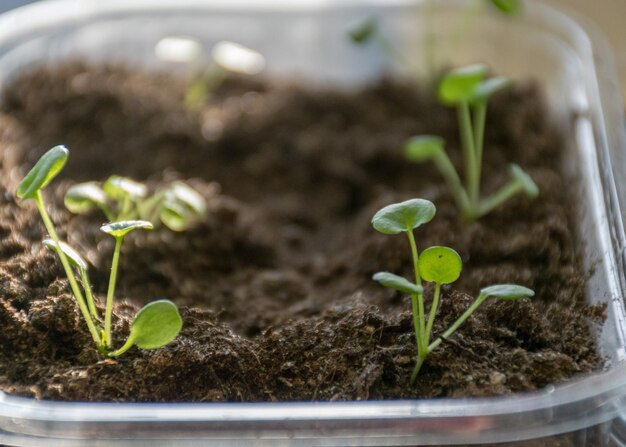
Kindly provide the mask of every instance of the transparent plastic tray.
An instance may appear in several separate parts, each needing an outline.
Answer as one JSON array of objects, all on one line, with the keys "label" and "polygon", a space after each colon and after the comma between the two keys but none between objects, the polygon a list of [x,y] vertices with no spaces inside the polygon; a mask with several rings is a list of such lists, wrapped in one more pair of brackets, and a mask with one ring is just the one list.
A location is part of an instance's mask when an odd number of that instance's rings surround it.
[{"label": "transparent plastic tray", "polygon": [[424,35],[431,28],[436,36],[436,61],[439,66],[484,62],[500,74],[539,81],[545,90],[552,117],[560,126],[572,152],[563,169],[580,185],[578,199],[583,204],[578,231],[587,266],[594,272],[586,285],[590,302],[608,302],[608,320],[597,335],[607,362],[605,371],[535,392],[495,398],[354,402],[147,404],[69,403],[37,401],[0,394],[0,444],[15,446],[273,446],[334,446],[457,445],[508,442],[524,446],[527,440],[566,437],[571,445],[606,445],[618,441],[620,424],[613,422],[626,404],[625,252],[624,215],[626,148],[622,104],[611,58],[602,41],[574,20],[542,4],[528,3],[524,16],[509,21],[493,13],[467,16],[467,2],[438,0],[427,5],[405,1],[362,1],[298,0],[268,3],[261,0],[179,0],[175,2],[164,0],[56,0],[24,7],[0,18],[0,89],[25,68],[76,57],[97,61],[121,61],[147,69],[172,69],[154,57],[154,45],[165,36],[190,35],[210,46],[220,40],[233,40],[260,50],[267,60],[269,74],[277,78],[295,78],[312,84],[351,88],[379,76],[388,61],[376,48],[356,49],[345,40],[346,30],[362,18],[377,15],[388,38],[421,68]]}]

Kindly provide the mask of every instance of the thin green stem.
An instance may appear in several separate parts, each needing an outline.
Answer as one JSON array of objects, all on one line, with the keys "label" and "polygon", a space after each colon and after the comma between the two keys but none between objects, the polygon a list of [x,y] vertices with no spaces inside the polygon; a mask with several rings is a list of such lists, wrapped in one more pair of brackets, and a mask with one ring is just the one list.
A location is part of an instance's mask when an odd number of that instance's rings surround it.
[{"label": "thin green stem", "polygon": [[435,287],[433,300],[431,306],[429,317],[425,332],[425,344],[427,347],[429,343],[435,316],[439,305],[440,294],[441,288],[441,284],[435,282]]},{"label": "thin green stem", "polygon": [[439,337],[432,343],[428,346],[427,350],[428,354],[438,347],[443,341],[451,336],[488,297],[488,295],[481,294],[474,302],[453,324]]},{"label": "thin green stem", "polygon": [[426,345],[421,335],[422,331],[422,327],[420,323],[420,317],[418,303],[418,298],[417,294],[411,295],[412,310],[413,324],[416,338],[416,342],[419,358],[426,350]]},{"label": "thin green stem", "polygon": [[446,152],[442,150],[436,154],[433,160],[451,191],[458,208],[464,214],[468,214],[470,210],[470,204],[468,195],[463,186],[460,178],[457,172],[449,158]]},{"label": "thin green stem", "polygon": [[[415,326],[416,310],[418,319],[416,331],[416,335],[418,343],[418,352],[421,357],[426,351],[426,346],[424,336],[425,323],[424,318],[424,306],[423,293],[414,294],[413,303],[413,312],[414,324]],[[412,229],[411,229],[406,232],[409,239],[414,267],[415,283],[420,286],[422,285],[421,276],[420,276],[418,260],[418,251]]]},{"label": "thin green stem", "polygon": [[484,143],[484,135],[486,122],[487,106],[487,101],[482,101],[475,106],[474,111],[475,139],[475,143],[477,170],[477,182],[476,186],[477,190],[475,193],[478,199],[480,196],[480,191],[482,171],[482,166]]},{"label": "thin green stem", "polygon": [[124,237],[116,237],[116,242],[114,250],[109,283],[107,295],[105,315],[105,338],[104,342],[107,347],[111,349],[112,343],[111,326],[114,294],[115,290],[118,266],[121,247]]},{"label": "thin green stem", "polygon": [[469,196],[470,208],[476,210],[478,199],[477,190],[477,166],[476,153],[474,145],[474,138],[472,126],[472,121],[468,102],[462,102],[458,107],[458,115],[465,168],[465,176],[466,186]]},{"label": "thin green stem", "polygon": [[87,304],[91,315],[95,323],[98,321],[98,313],[95,304],[92,292],[87,270],[80,268],[79,271],[81,275],[81,279],[85,293],[86,297]]},{"label": "thin green stem", "polygon": [[478,210],[477,217],[481,217],[488,214],[496,208],[517,194],[523,191],[523,187],[517,179],[512,179],[510,182],[495,193],[483,201],[480,205]]},{"label": "thin green stem", "polygon": [[410,384],[413,386],[415,382],[418,374],[425,360],[425,355],[423,356],[419,356],[417,360],[416,364],[413,370],[410,380]]},{"label": "thin green stem", "polygon": [[132,335],[131,334],[123,346],[117,350],[108,353],[109,358],[110,357],[115,357],[120,355],[124,353],[130,349],[133,346],[134,342]]},{"label": "thin green stem", "polygon": [[[102,342],[97,329],[91,318],[83,297],[69,262],[64,252],[60,248],[56,250],[58,254],[67,277],[72,291],[77,301],[80,310],[86,322],[91,335],[97,346],[100,347]],[[56,247],[60,247],[60,240],[52,222],[45,208],[42,193],[38,190],[35,200],[38,209],[48,233],[55,243]]]}]

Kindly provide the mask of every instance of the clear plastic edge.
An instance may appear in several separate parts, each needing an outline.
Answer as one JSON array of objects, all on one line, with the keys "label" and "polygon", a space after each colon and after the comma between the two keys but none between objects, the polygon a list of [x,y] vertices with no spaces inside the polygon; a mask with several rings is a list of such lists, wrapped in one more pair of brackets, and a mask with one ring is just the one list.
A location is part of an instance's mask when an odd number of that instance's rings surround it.
[{"label": "clear plastic edge", "polygon": [[[588,407],[587,418],[577,418],[579,411],[572,409],[571,420],[565,418],[558,423],[534,428],[533,437],[549,436],[582,429],[608,421],[617,416],[625,404],[626,364],[621,363],[610,370],[536,392],[503,397],[479,399],[446,399],[405,401],[261,403],[195,404],[128,404],[48,402],[14,397],[0,392],[0,441],[7,435],[7,421],[76,422],[205,422],[238,423],[242,421],[265,422],[313,421],[320,422],[350,421],[449,418],[456,420],[480,417],[494,417],[491,426],[480,430],[480,443],[529,439],[527,430],[518,431],[508,426],[508,439],[504,439],[500,431],[492,429],[500,417],[516,415],[522,419],[524,414],[561,408],[567,414],[567,407],[583,401],[598,405]],[[600,102],[593,108],[599,115],[593,117],[593,140],[600,156],[596,163],[608,163],[610,168],[601,179],[602,189],[598,191],[607,215],[616,215],[618,219],[607,219],[607,251],[612,257],[615,298],[625,296],[626,239],[624,229],[626,186],[614,180],[626,178],[624,117],[614,63],[604,39],[595,31],[581,28],[577,23],[545,5],[535,4],[528,9],[531,14],[558,17],[559,21],[577,29],[577,35],[588,42],[596,79],[590,85],[598,91],[594,99]],[[20,32],[15,32],[16,24],[25,17],[37,19],[29,24],[29,30],[49,27],[106,11],[129,10],[129,2],[115,0],[96,8],[75,0],[51,0],[40,4],[29,5],[0,17],[0,44],[20,37]],[[348,8],[357,2],[335,6],[326,1],[309,0],[297,7],[271,8],[253,0],[230,2],[225,0],[215,4],[217,9],[259,8],[274,12]],[[167,5],[145,0],[137,0],[131,3],[133,9],[162,7],[168,9]],[[399,7],[415,2],[397,1],[386,3],[381,0],[365,2],[374,7]],[[333,428],[331,423],[324,434],[330,436],[348,428],[350,424]],[[176,5],[206,7],[201,0],[186,0]],[[432,442],[445,442],[445,438],[454,438],[453,432],[432,437]],[[397,432],[397,438],[406,437],[408,443],[416,442],[411,433]],[[621,122],[617,129],[609,131],[605,115],[612,116],[611,126]],[[473,443],[472,439],[464,439],[465,443]],[[623,310],[623,302],[616,306]],[[74,11],[71,15],[65,14],[69,10]],[[596,63],[602,63],[599,71]]]}]

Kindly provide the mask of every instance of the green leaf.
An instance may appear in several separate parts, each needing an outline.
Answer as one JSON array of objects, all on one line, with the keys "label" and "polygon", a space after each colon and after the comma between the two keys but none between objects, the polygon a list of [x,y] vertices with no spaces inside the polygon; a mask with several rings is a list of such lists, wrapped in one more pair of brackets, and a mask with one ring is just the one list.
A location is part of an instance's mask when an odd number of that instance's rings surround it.
[{"label": "green leaf", "polygon": [[517,180],[522,187],[524,192],[528,197],[532,199],[536,198],[539,194],[539,188],[529,175],[524,172],[517,164],[511,164],[510,169],[510,173],[513,178]]},{"label": "green leaf", "polygon": [[182,328],[183,321],[175,304],[168,300],[158,300],[145,305],[137,314],[132,324],[129,339],[133,341],[135,345],[142,349],[155,349],[164,346],[174,340]]},{"label": "green leaf", "polygon": [[421,278],[427,281],[442,284],[448,284],[452,283],[458,279],[463,267],[461,258],[457,252],[451,248],[438,246],[434,246],[425,250],[420,254],[418,262],[420,274]]},{"label": "green leaf", "polygon": [[108,178],[104,184],[103,189],[107,196],[115,200],[121,200],[127,197],[133,200],[136,200],[145,197],[147,194],[147,187],[143,184],[129,178],[128,178],[115,175]]},{"label": "green leaf", "polygon": [[[74,249],[64,242],[60,242],[60,247],[62,251],[66,256],[68,260],[71,265],[80,269],[84,271],[88,271],[88,265],[84,259]],[[52,250],[57,251],[59,246],[54,240],[50,239],[46,239],[42,241],[46,247]]]},{"label": "green leaf", "polygon": [[515,15],[521,12],[522,5],[520,0],[489,0],[490,5],[491,4],[501,12],[507,15]]},{"label": "green leaf", "polygon": [[173,202],[165,202],[161,208],[159,216],[164,225],[165,225],[170,229],[174,231],[183,231],[187,229],[191,220],[186,210],[179,203]]},{"label": "green leaf", "polygon": [[64,198],[64,204],[69,211],[76,214],[84,214],[89,212],[95,208],[106,206],[106,196],[104,192],[97,183],[93,182],[74,184],[68,190]]},{"label": "green leaf", "polygon": [[494,94],[500,91],[509,87],[513,84],[513,79],[506,77],[495,77],[482,82],[477,86],[471,99],[471,102],[475,104],[479,103],[483,103],[487,101]]},{"label": "green leaf", "polygon": [[60,145],[54,147],[44,154],[24,178],[19,185],[17,191],[17,197],[21,199],[32,199],[36,197],[38,191],[42,190],[62,170],[66,163],[69,155],[69,150],[64,146]]},{"label": "green leaf", "polygon": [[117,238],[122,237],[128,234],[128,233],[137,229],[153,229],[153,224],[147,221],[139,220],[130,220],[126,221],[120,221],[106,224],[101,227],[100,230]]},{"label": "green leaf", "polygon": [[535,295],[534,291],[528,288],[522,286],[510,284],[503,284],[501,285],[494,285],[481,289],[481,295],[486,296],[490,296],[499,298],[504,299],[513,300],[532,297]]},{"label": "green leaf", "polygon": [[387,206],[378,211],[374,216],[372,220],[373,227],[378,231],[384,234],[398,234],[402,232],[410,231],[432,220],[436,212],[436,208],[432,202],[422,199],[412,199],[407,201]]},{"label": "green leaf", "polygon": [[455,105],[464,102],[469,102],[473,96],[476,88],[484,79],[487,73],[487,66],[480,64],[457,69],[450,72],[444,77],[439,86],[439,97],[442,103],[449,105]]},{"label": "green leaf", "polygon": [[394,289],[404,293],[411,294],[419,294],[423,293],[423,288],[415,284],[400,276],[387,272],[379,272],[374,275],[372,279],[376,281],[382,285],[386,287]]},{"label": "green leaf", "polygon": [[371,17],[348,32],[348,35],[352,41],[356,44],[363,44],[371,40],[377,31],[378,26],[376,18]]},{"label": "green leaf", "polygon": [[429,161],[444,149],[445,142],[443,138],[437,136],[427,135],[416,136],[409,139],[405,144],[405,157],[410,161],[420,163]]},{"label": "green leaf", "polygon": [[198,217],[202,217],[206,213],[207,207],[204,197],[195,190],[182,182],[174,182],[169,188],[166,194],[166,202],[173,202],[182,205],[186,210],[188,212]]}]

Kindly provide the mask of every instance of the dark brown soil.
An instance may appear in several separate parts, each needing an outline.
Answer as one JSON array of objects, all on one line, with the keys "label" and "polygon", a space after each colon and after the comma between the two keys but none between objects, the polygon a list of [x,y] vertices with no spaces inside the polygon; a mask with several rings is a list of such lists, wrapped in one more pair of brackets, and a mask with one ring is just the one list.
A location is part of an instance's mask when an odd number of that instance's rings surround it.
[{"label": "dark brown soil", "polygon": [[[594,341],[596,328],[604,319],[604,308],[586,306],[579,248],[572,233],[573,209],[559,167],[564,146],[547,118],[538,87],[525,83],[495,98],[489,114],[484,190],[491,191],[507,180],[506,164],[515,161],[531,174],[542,190],[535,203],[519,197],[478,223],[462,227],[448,193],[434,167],[403,163],[400,147],[408,136],[424,132],[444,135],[454,160],[458,164],[458,141],[454,112],[440,107],[412,86],[385,81],[355,93],[318,91],[229,78],[200,113],[184,110],[181,85],[168,77],[135,73],[119,67],[89,68],[77,62],[58,69],[40,69],[22,77],[5,92],[0,118],[1,169],[0,188],[0,387],[13,394],[48,399],[100,401],[255,401],[381,399],[421,397],[489,396],[537,389],[603,367]],[[98,358],[56,258],[39,243],[46,234],[33,204],[16,202],[13,191],[22,175],[46,149],[61,142],[69,146],[72,156],[65,171],[46,191],[52,215],[63,236],[90,259],[97,296],[104,296],[113,242],[97,230],[103,216],[76,217],[63,210],[61,196],[70,183],[79,180],[102,180],[114,172],[146,180],[153,186],[173,178],[185,178],[208,196],[208,217],[193,230],[182,234],[161,230],[130,237],[123,250],[115,333],[121,342],[140,303],[166,296],[181,305],[185,330],[169,347],[153,351],[132,350],[116,360]],[[419,247],[448,244],[462,254],[466,268],[459,282],[446,288],[434,331],[437,335],[465,310],[480,288],[494,283],[516,282],[534,288],[537,297],[520,302],[488,301],[456,334],[429,357],[415,388],[407,385],[416,353],[407,297],[376,285],[370,278],[375,271],[386,270],[410,276],[411,264],[406,238],[378,235],[370,226],[371,217],[381,206],[412,197],[430,198],[439,208],[434,221],[415,232]]]}]

